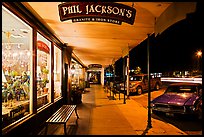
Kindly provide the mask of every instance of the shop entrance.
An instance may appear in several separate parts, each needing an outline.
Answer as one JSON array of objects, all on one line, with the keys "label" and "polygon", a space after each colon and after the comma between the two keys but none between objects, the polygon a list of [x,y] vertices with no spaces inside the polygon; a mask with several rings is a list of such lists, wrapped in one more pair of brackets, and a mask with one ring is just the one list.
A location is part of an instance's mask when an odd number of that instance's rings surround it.
[{"label": "shop entrance", "polygon": [[88,79],[90,84],[101,84],[101,72],[99,71],[90,71],[92,72],[88,72]]}]

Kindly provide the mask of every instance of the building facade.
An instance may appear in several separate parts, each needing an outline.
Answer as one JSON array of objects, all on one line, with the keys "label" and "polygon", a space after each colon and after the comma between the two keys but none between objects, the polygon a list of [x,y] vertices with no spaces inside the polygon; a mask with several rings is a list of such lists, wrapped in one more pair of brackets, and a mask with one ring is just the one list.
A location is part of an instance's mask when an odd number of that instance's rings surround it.
[{"label": "building facade", "polygon": [[[20,3],[16,2],[3,2],[2,5],[2,135],[9,135],[18,134],[22,135],[35,134],[39,131],[37,127],[41,128],[47,118],[53,114],[58,108],[64,104],[71,104],[71,91],[74,84],[79,87],[84,88],[84,84],[85,67],[72,53],[72,49],[61,41],[52,33],[50,29],[46,26]],[[75,66],[75,68],[71,68],[71,66]]]}]

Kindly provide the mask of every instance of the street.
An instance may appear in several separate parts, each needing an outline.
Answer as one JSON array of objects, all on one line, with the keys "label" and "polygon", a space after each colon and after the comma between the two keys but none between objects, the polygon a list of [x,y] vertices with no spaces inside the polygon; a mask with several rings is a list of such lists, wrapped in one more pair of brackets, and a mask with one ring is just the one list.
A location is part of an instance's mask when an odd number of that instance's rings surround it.
[{"label": "street", "polygon": [[[197,120],[191,117],[172,117],[164,115],[158,115],[152,114],[152,118],[157,119],[162,121],[167,122],[173,125],[183,131],[189,135],[202,135],[202,120]],[[147,109],[148,103],[148,93],[146,92],[140,95],[131,95],[130,98],[139,103],[145,108]],[[151,100],[162,94],[164,92],[165,88],[163,88],[158,91],[152,91],[151,94]]]}]

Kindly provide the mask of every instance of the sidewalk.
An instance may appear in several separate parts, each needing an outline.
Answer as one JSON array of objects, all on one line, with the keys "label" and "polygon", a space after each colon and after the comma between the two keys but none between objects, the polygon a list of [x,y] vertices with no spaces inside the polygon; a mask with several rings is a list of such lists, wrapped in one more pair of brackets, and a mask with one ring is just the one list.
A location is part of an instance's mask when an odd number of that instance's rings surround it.
[{"label": "sidewalk", "polygon": [[[147,129],[147,112],[148,110],[141,105],[135,101],[131,99],[126,100],[126,104],[123,104],[124,95],[122,93],[119,100],[117,95],[117,100],[109,100],[107,96],[111,94],[104,91],[101,85],[91,85],[91,88],[87,88],[88,92],[85,92],[82,96],[82,104],[78,104],[78,113],[80,118],[78,120],[78,127],[71,123],[75,123],[76,116],[73,115],[68,123],[69,127],[68,134],[73,135],[187,135],[187,134],[170,124],[153,118],[151,118],[152,128]],[[56,126],[54,127],[49,127],[48,135],[63,135],[63,126]]]},{"label": "sidewalk", "polygon": [[[118,96],[116,100],[108,100],[109,93],[104,92],[102,86],[96,85],[91,85],[91,88],[88,89],[90,92],[83,94],[83,104],[79,105],[79,111],[78,111],[82,118],[89,117],[87,121],[83,124],[82,120],[79,119],[79,125],[76,134],[79,135],[135,135],[187,135],[187,134],[170,124],[156,119],[151,118],[152,128],[148,130],[146,129],[147,125],[147,111],[149,111],[132,99],[126,100],[126,104],[123,104],[124,95],[122,93],[119,101]],[[86,110],[82,107],[86,105],[89,111],[85,111]],[[85,126],[87,131],[83,132]],[[82,113],[83,109],[85,113]]]}]

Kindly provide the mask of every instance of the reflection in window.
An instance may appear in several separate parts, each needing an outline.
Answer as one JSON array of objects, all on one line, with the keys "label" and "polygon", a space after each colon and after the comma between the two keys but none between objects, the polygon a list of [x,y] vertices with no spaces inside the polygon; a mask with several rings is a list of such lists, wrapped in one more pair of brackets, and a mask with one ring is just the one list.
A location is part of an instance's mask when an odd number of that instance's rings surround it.
[{"label": "reflection in window", "polygon": [[30,95],[32,91],[32,75],[30,71],[32,67],[32,28],[20,19],[10,12],[4,7],[2,5],[2,126],[3,128],[16,121],[22,118],[30,113],[29,108],[30,100]]},{"label": "reflection in window", "polygon": [[55,99],[62,96],[61,89],[61,50],[55,46],[54,47],[54,99]]},{"label": "reflection in window", "polygon": [[51,79],[50,81],[51,75],[51,71],[50,73],[51,67],[51,42],[38,33],[37,34],[37,108],[41,107],[46,104],[50,102],[51,101],[50,96],[50,87]]}]

